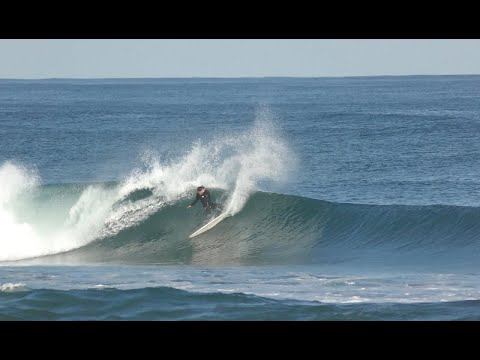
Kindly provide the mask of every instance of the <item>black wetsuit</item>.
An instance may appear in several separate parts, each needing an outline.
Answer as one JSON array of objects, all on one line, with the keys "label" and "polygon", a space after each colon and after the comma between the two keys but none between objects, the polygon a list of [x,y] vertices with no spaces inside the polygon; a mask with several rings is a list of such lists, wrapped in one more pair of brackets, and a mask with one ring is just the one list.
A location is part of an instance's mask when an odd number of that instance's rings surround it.
[{"label": "black wetsuit", "polygon": [[214,209],[218,207],[220,208],[222,207],[218,204],[214,203],[208,190],[205,189],[202,195],[198,194],[197,192],[196,197],[196,198],[192,204],[190,206],[194,205],[200,200],[205,210],[207,210]]}]

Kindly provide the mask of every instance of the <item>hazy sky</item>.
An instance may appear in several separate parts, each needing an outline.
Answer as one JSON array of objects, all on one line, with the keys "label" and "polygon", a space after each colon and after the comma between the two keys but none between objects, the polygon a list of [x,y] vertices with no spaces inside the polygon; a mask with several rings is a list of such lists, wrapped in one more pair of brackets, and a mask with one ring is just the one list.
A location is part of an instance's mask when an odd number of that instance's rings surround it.
[{"label": "hazy sky", "polygon": [[383,39],[353,40],[346,39],[316,40],[246,40],[180,40],[120,40],[68,40],[0,39],[0,78],[107,78],[130,77],[211,77],[318,76],[408,75],[425,74],[480,74],[480,40],[387,40]]}]

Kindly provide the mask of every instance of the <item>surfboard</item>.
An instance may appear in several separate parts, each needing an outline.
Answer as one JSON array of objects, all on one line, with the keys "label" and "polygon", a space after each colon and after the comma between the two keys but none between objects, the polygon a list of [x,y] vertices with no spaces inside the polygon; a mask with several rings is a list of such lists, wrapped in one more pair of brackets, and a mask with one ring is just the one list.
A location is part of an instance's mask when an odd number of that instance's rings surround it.
[{"label": "surfboard", "polygon": [[196,236],[205,232],[210,229],[216,225],[225,218],[231,216],[231,214],[226,213],[222,213],[196,231],[189,236],[189,238],[192,238]]}]

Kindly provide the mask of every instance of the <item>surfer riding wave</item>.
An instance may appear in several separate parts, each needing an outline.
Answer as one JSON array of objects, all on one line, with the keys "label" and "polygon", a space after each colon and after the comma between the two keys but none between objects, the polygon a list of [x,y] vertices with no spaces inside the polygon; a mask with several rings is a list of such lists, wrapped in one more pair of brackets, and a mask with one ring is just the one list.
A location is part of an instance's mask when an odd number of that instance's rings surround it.
[{"label": "surfer riding wave", "polygon": [[200,200],[206,212],[209,213],[214,209],[217,209],[222,210],[223,206],[214,202],[209,191],[202,185],[197,188],[196,198],[195,199],[191,204],[187,206],[187,208],[191,208],[193,206]]}]

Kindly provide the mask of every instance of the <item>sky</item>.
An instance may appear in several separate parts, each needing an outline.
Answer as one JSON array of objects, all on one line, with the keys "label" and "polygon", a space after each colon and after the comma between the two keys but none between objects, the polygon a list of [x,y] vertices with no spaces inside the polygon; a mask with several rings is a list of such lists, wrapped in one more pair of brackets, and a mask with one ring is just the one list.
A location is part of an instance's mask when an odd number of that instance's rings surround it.
[{"label": "sky", "polygon": [[275,76],[298,77],[328,77],[394,75],[419,75],[480,74],[480,39],[296,39],[131,39],[0,39],[0,79],[88,78],[161,78],[196,77],[268,77]]}]

